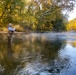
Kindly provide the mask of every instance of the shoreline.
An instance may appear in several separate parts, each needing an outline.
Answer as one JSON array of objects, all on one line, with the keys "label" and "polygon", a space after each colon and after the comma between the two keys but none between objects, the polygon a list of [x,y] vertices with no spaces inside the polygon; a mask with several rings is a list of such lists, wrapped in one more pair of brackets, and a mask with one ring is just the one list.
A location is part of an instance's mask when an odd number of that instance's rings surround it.
[{"label": "shoreline", "polygon": [[[65,32],[58,32],[48,31],[50,32],[44,31],[46,32],[13,32],[16,33],[27,33],[25,34],[34,33],[44,33],[42,34],[47,33],[59,34],[64,34],[67,33],[65,34],[70,33],[76,33],[76,32],[70,32],[72,31],[68,32],[63,31]],[[9,33],[7,32],[6,32],[0,31],[0,33]]]}]

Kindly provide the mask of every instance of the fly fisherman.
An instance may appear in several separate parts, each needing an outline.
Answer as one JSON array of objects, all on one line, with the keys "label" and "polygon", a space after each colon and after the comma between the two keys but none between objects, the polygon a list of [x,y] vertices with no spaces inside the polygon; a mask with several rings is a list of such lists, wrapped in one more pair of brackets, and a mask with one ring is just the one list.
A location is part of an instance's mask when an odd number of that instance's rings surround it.
[{"label": "fly fisherman", "polygon": [[8,28],[8,33],[10,38],[11,38],[13,33],[15,32],[15,28],[12,27],[12,23],[9,23]]}]

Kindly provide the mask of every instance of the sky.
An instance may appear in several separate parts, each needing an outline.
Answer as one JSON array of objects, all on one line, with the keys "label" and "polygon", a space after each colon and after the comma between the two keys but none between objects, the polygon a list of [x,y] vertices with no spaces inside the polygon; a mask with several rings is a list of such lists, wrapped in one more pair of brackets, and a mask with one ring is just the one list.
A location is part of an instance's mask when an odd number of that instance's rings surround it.
[{"label": "sky", "polygon": [[73,11],[69,13],[69,18],[68,19],[69,21],[75,18],[76,18],[76,6],[75,6]]}]

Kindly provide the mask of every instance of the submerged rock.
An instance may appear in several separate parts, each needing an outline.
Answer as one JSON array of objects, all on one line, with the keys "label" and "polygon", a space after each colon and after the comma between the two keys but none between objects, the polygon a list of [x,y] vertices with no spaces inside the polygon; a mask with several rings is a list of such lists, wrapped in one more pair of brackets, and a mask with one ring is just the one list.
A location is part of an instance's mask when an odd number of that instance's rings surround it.
[{"label": "submerged rock", "polygon": [[60,73],[60,70],[62,69],[56,68],[52,68],[48,70],[48,72],[53,73]]}]

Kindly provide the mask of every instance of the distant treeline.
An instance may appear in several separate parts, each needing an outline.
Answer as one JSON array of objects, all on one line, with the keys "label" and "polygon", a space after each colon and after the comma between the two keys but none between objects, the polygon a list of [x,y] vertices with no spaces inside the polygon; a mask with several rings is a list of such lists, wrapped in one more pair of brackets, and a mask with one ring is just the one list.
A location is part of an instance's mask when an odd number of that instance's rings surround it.
[{"label": "distant treeline", "polygon": [[66,27],[67,31],[76,31],[76,18],[68,22],[68,23]]},{"label": "distant treeline", "polygon": [[70,1],[72,0],[0,0],[0,26],[3,27],[7,27],[8,23],[13,23],[14,25],[18,25],[17,24],[24,28],[30,29],[34,31],[62,31],[66,30],[66,23],[68,22],[67,17],[61,12],[65,11],[68,12],[72,11],[76,0]]}]

